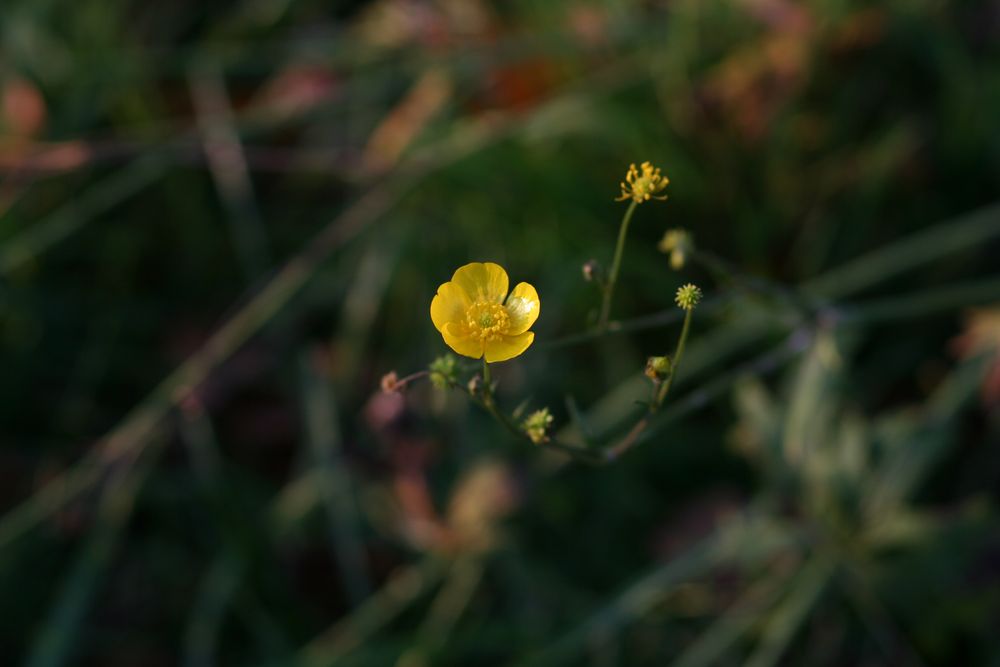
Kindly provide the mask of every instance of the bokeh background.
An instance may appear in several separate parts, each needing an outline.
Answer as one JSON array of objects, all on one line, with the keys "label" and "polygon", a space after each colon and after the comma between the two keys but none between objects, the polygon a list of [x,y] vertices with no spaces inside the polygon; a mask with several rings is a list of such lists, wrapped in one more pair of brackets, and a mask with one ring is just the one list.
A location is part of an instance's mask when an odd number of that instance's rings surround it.
[{"label": "bokeh background", "polygon": [[[126,0],[4,0],[0,14],[0,663],[98,665],[1000,665],[1000,5],[995,1],[667,0],[586,2],[453,0],[142,2]],[[416,372],[446,350],[427,313],[435,288],[468,261],[495,261],[538,288],[543,305],[533,348],[494,369],[504,409],[550,407],[562,437],[602,446],[629,430],[649,393],[644,359],[671,351],[680,327],[672,292],[692,280],[707,293],[667,406],[638,444],[609,466],[587,466],[514,439],[463,395],[414,382],[403,395],[379,393],[382,374]],[[600,338],[588,326],[599,295],[579,269],[591,257],[608,264],[624,205],[613,200],[630,161],[659,164],[670,178],[669,201],[644,203],[635,213],[613,314],[618,330]],[[676,272],[655,244],[671,226],[690,229],[700,252]]]}]

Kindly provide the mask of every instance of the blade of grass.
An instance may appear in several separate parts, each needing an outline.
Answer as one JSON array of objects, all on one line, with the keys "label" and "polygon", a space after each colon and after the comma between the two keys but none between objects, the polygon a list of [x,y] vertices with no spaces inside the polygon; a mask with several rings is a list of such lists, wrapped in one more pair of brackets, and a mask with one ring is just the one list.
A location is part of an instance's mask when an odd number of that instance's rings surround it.
[{"label": "blade of grass", "polygon": [[968,360],[960,365],[934,393],[927,402],[927,408],[921,419],[903,434],[903,439],[895,445],[880,465],[872,492],[866,499],[866,513],[876,521],[914,493],[932,465],[956,442],[956,432],[947,427],[961,415],[961,408],[976,397],[988,365],[988,358],[982,356]]},{"label": "blade of grass", "polygon": [[241,538],[245,531],[230,500],[218,445],[211,420],[197,400],[184,403],[180,425],[181,439],[187,447],[206,507],[215,515],[214,522],[219,527],[220,551],[202,578],[196,600],[188,617],[183,644],[183,663],[193,667],[216,664],[213,657],[217,640],[227,609],[238,592],[249,555],[246,541]]},{"label": "blade of grass", "polygon": [[371,244],[362,256],[350,291],[345,297],[341,308],[340,325],[331,343],[339,350],[341,359],[335,368],[331,369],[331,378],[337,387],[353,386],[358,380],[359,371],[366,358],[367,347],[371,344],[372,328],[378,316],[393,273],[398,264],[398,259],[402,246],[398,238],[385,238],[384,236]]},{"label": "blade of grass", "polygon": [[725,655],[732,645],[748,632],[760,619],[765,610],[772,606],[783,588],[781,584],[776,585],[774,575],[765,574],[761,581],[729,608],[672,663],[673,667],[697,667],[720,664],[720,658]]},{"label": "blade of grass", "polygon": [[420,634],[430,639],[434,644],[439,645],[444,643],[470,602],[484,574],[484,563],[476,555],[457,559],[453,564],[447,580],[431,604],[428,614],[421,627]]},{"label": "blade of grass", "polygon": [[717,565],[722,556],[714,536],[685,550],[681,555],[640,578],[618,595],[607,605],[590,615],[583,622],[551,644],[523,661],[516,663],[522,667],[577,664],[579,656],[588,649],[594,636],[611,637],[616,630],[642,616],[677,584],[699,575]]},{"label": "blade of grass", "polygon": [[818,602],[827,585],[834,570],[833,561],[818,555],[806,564],[792,583],[787,597],[769,617],[764,629],[760,644],[747,662],[747,667],[770,667],[776,664],[812,610]]},{"label": "blade of grass", "polygon": [[48,481],[45,486],[37,490],[19,505],[7,512],[0,520],[0,549],[29,530],[95,484],[102,476],[104,469],[104,463],[98,452],[93,452],[72,468]]},{"label": "blade of grass", "polygon": [[188,667],[206,667],[216,664],[214,656],[219,632],[226,612],[238,589],[243,575],[244,563],[227,552],[216,557],[201,581],[196,601],[188,620],[184,634],[182,663]]},{"label": "blade of grass", "polygon": [[72,200],[10,239],[0,247],[0,275],[9,274],[34,259],[51,246],[67,238],[92,219],[96,218],[153,183],[166,171],[168,164],[159,153],[134,160],[127,169],[121,170],[85,190]]},{"label": "blade of grass", "polygon": [[967,214],[935,224],[929,228],[848,262],[805,283],[800,290],[807,295],[828,299],[835,299],[857,292],[896,275],[949,255],[970,249],[1000,234],[1000,203],[996,203]]},{"label": "blade of grass", "polygon": [[[372,189],[325,228],[312,243],[290,261],[248,302],[223,324],[205,344],[172,373],[116,427],[102,440],[95,455],[87,458],[102,463],[116,460],[137,448],[156,432],[162,421],[179,401],[192,392],[224,361],[253,335],[263,328],[306,283],[319,264],[334,250],[355,237],[369,224],[386,212],[412,181],[407,181]],[[34,496],[0,519],[0,546],[19,535],[42,517],[94,481],[99,471],[86,464],[82,472],[74,469],[56,477],[47,487],[56,484],[52,493],[45,493],[45,502],[38,502]]]},{"label": "blade of grass", "polygon": [[248,166],[222,75],[216,70],[204,66],[189,74],[189,85],[203,148],[214,183],[227,213],[231,235],[247,279],[251,281],[262,274],[270,263],[266,234],[255,199]]},{"label": "blade of grass", "polygon": [[158,451],[163,445],[164,439],[157,438],[144,457],[133,466],[122,466],[115,469],[101,497],[94,525],[89,532],[88,538],[62,584],[57,599],[29,648],[24,664],[30,667],[54,667],[68,662],[78,644],[84,616],[110,565],[133,511],[137,497],[149,473],[155,465]]},{"label": "blade of grass", "polygon": [[457,558],[452,565],[448,576],[432,602],[429,610],[417,632],[416,645],[404,653],[396,663],[398,667],[410,664],[430,664],[433,657],[446,643],[455,626],[465,611],[479,585],[485,570],[482,560],[477,555]]},{"label": "blade of grass", "polygon": [[677,585],[707,572],[722,563],[738,561],[745,562],[767,557],[788,546],[793,538],[779,526],[762,522],[749,513],[722,526],[700,542],[685,549],[680,555],[639,578],[609,603],[588,616],[584,621],[541,650],[516,664],[523,667],[535,665],[547,667],[567,663],[578,664],[580,654],[592,647],[594,636],[610,638],[624,626],[643,616]]},{"label": "blade of grass", "polygon": [[341,438],[335,398],[329,379],[323,369],[324,358],[322,349],[314,349],[311,355],[302,355],[300,363],[301,388],[305,410],[306,436],[314,468],[322,473],[313,478],[317,481],[316,490],[327,516],[329,539],[341,574],[341,578],[352,604],[358,605],[369,595],[371,587],[362,539],[359,534],[360,514],[352,477],[341,452]]},{"label": "blade of grass", "polygon": [[432,556],[423,561],[394,573],[382,587],[359,607],[306,645],[299,652],[297,663],[303,667],[326,667],[362,644],[409,607],[416,599],[438,583],[447,571],[447,562]]},{"label": "blade of grass", "polygon": [[965,282],[936,289],[930,289],[904,295],[846,305],[838,308],[848,323],[876,324],[930,316],[941,312],[956,311],[961,307],[985,304],[1000,301],[1000,276],[991,276],[980,280]]},{"label": "blade of grass", "polygon": [[901,664],[919,667],[924,663],[910,641],[902,633],[860,572],[853,568],[847,568],[845,572],[847,599],[853,602],[861,618],[887,661],[897,665],[896,660],[902,660]]}]

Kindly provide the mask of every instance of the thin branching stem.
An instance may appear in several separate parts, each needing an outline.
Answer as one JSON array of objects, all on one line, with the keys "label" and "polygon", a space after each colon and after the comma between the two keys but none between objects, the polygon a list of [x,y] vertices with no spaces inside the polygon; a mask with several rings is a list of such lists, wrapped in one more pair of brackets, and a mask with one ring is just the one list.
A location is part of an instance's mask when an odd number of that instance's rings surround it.
[{"label": "thin branching stem", "polygon": [[396,381],[397,387],[402,388],[410,383],[430,376],[430,370],[422,370],[410,374]]},{"label": "thin branching stem", "polygon": [[[517,439],[536,445],[520,427],[507,415],[497,405],[493,389],[489,364],[483,359],[483,385],[481,393],[468,390],[469,397],[487,412]],[[606,462],[604,457],[600,453],[591,451],[583,447],[551,439],[548,439],[536,444],[539,446],[563,452],[583,462],[594,464],[600,464]]]}]

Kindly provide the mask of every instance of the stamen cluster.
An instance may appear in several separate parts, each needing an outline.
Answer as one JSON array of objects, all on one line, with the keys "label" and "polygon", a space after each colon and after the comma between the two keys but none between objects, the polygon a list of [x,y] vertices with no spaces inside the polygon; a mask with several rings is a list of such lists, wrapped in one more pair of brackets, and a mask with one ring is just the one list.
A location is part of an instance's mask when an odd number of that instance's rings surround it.
[{"label": "stamen cluster", "polygon": [[651,199],[666,200],[667,195],[657,196],[669,183],[669,179],[661,174],[661,170],[647,161],[642,163],[638,169],[634,163],[630,165],[626,175],[626,181],[620,183],[622,192],[620,197],[615,201],[623,201],[630,199],[637,203],[642,203]]},{"label": "stamen cluster", "polygon": [[493,341],[498,340],[507,333],[510,323],[510,319],[506,309],[500,304],[480,301],[470,305],[465,313],[466,325],[471,336],[476,337],[483,341]]}]

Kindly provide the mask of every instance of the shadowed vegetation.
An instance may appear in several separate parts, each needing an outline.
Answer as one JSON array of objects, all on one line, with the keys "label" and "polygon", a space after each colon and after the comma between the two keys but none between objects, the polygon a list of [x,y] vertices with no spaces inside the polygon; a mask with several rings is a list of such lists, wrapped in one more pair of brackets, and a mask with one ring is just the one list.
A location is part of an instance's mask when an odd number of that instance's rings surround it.
[{"label": "shadowed vegetation", "polygon": [[[0,8],[0,576],[0,657],[27,665],[738,665],[1000,665],[1000,144],[1000,12],[995,1],[882,3],[758,0],[540,2],[467,0],[140,2],[6,0]],[[448,350],[428,313],[437,288],[468,262],[496,262],[537,290],[542,306],[531,347],[467,388],[484,366],[461,358],[449,390],[433,386],[422,371]],[[669,178],[652,192],[667,201],[617,202],[631,162],[627,198],[647,159]],[[705,295],[689,317],[673,303],[678,288],[693,282]],[[381,377],[408,378],[402,391],[380,391]],[[590,280],[603,266],[613,283]]]}]

